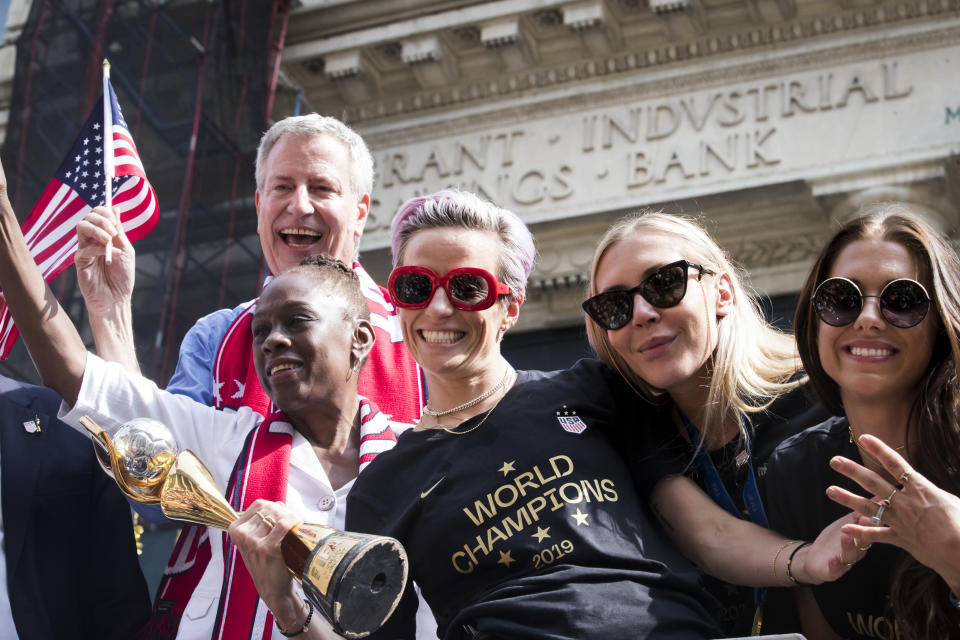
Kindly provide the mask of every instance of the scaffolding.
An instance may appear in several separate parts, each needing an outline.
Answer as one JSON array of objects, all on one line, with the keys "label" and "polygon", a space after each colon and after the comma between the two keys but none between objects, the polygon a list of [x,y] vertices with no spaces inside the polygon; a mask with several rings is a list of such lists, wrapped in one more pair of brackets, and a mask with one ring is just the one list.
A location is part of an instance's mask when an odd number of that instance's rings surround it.
[{"label": "scaffolding", "polygon": [[[181,338],[197,318],[222,306],[237,304],[256,295],[262,270],[254,204],[253,164],[257,142],[268,121],[274,99],[290,0],[35,0],[17,45],[17,63],[8,128],[2,154],[14,207],[23,221],[56,169],[99,94],[100,63],[105,56],[111,60],[113,84],[161,208],[157,229],[136,244],[137,270],[133,304],[135,338],[142,371],[163,385],[173,371]],[[73,269],[68,269],[52,285],[63,305],[90,345],[89,327]],[[22,344],[18,344],[0,370],[1,374],[36,382],[36,374]]]}]

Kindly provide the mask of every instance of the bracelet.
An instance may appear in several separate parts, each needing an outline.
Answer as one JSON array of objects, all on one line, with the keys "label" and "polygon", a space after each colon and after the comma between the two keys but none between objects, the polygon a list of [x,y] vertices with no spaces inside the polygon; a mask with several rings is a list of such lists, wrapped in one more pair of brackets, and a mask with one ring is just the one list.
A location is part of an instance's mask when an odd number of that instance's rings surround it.
[{"label": "bracelet", "polygon": [[294,631],[288,632],[283,630],[275,618],[275,624],[278,631],[285,637],[292,638],[302,634],[307,631],[308,628],[311,621],[314,610],[312,603],[308,600],[304,598],[304,602],[308,608],[308,612],[302,627]]},{"label": "bracelet", "polygon": [[796,546],[788,558],[786,568],[788,577],[793,583],[798,585],[802,583],[792,574],[792,563],[799,550],[812,544],[810,541],[805,541]]},{"label": "bracelet", "polygon": [[774,557],[773,562],[773,572],[774,582],[777,578],[777,573],[776,568],[778,559],[783,550],[788,546],[797,541],[788,540],[787,542],[783,543],[777,551]]}]

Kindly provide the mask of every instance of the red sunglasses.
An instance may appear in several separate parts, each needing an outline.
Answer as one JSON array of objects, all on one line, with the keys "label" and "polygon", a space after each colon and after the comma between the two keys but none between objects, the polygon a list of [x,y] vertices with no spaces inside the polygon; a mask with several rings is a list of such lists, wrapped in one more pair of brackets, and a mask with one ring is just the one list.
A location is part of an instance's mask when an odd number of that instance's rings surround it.
[{"label": "red sunglasses", "polygon": [[442,277],[430,269],[422,266],[398,266],[391,272],[388,283],[388,288],[394,303],[400,308],[419,309],[428,306],[437,288],[442,287],[445,291],[448,299],[455,308],[467,311],[478,311],[486,309],[493,305],[499,295],[509,295],[511,291],[510,287],[498,281],[494,275],[484,269],[469,267],[454,268]]}]

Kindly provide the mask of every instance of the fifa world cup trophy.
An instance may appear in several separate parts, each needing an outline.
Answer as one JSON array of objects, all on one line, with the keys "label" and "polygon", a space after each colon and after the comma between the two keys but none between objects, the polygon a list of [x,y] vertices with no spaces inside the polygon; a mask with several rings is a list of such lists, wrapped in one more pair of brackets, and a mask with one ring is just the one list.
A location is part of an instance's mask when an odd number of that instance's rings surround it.
[{"label": "fifa world cup trophy", "polygon": [[[348,638],[362,638],[377,630],[390,616],[400,599],[407,578],[407,558],[402,545],[393,538],[342,531],[327,526],[301,523],[288,532],[280,545],[284,560],[293,577],[302,584],[305,595],[332,624],[336,632]],[[111,437],[86,415],[80,421],[92,435],[97,458],[105,472],[113,478],[125,495],[142,504],[160,504],[165,515],[172,519],[225,530],[239,516],[223,496],[203,463],[189,450],[178,452],[175,440],[169,429],[160,422],[143,418],[126,423]]]}]

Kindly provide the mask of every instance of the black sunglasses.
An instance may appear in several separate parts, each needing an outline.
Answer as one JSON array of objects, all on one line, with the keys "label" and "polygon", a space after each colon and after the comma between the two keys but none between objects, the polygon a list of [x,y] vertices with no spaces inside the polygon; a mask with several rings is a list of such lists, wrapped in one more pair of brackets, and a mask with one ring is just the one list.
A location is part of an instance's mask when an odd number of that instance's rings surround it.
[{"label": "black sunglasses", "polygon": [[817,288],[813,297],[814,309],[820,319],[828,325],[839,327],[848,325],[856,321],[862,311],[865,298],[877,298],[881,314],[887,323],[899,328],[908,328],[916,326],[925,318],[931,301],[925,289],[920,283],[907,278],[893,280],[885,285],[879,295],[864,295],[856,284],[847,278],[833,277],[822,282]]},{"label": "black sunglasses", "polygon": [[598,325],[607,330],[617,330],[627,325],[633,316],[635,294],[639,294],[652,306],[663,309],[675,306],[681,302],[686,293],[689,271],[691,267],[698,270],[697,278],[699,282],[704,273],[710,275],[714,273],[700,265],[684,260],[680,260],[659,268],[634,288],[627,290],[612,290],[595,295],[582,303],[582,308]]}]

